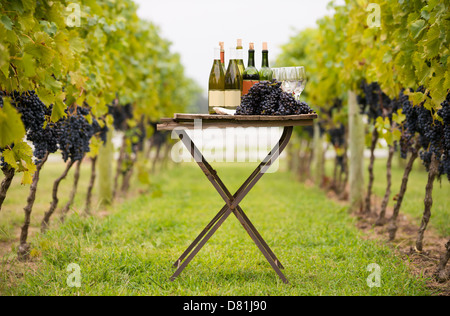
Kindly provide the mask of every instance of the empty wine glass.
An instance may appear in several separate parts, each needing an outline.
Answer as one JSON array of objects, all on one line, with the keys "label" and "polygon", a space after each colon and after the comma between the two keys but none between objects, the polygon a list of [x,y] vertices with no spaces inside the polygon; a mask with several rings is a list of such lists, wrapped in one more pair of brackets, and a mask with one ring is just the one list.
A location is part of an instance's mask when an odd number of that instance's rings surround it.
[{"label": "empty wine glass", "polygon": [[273,75],[273,79],[277,81],[281,81],[280,78],[281,68],[272,68]]},{"label": "empty wine glass", "polygon": [[281,76],[282,86],[283,91],[287,93],[292,94],[294,93],[294,90],[297,84],[297,77],[296,68],[294,67],[286,67],[282,68],[280,76]]},{"label": "empty wine glass", "polygon": [[306,76],[305,68],[302,66],[298,67],[295,67],[296,78],[296,85],[294,89],[294,95],[297,101],[298,100],[299,102],[300,98],[300,97],[305,88],[307,79]]}]

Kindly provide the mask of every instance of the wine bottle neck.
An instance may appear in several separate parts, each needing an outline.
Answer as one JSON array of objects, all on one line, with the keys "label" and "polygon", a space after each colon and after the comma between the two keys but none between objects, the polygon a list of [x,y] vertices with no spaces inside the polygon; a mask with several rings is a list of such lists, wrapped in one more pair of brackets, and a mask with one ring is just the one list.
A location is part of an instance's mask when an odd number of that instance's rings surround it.
[{"label": "wine bottle neck", "polygon": [[269,63],[268,52],[267,50],[263,50],[262,53],[262,67],[269,67]]},{"label": "wine bottle neck", "polygon": [[237,48],[236,51],[236,59],[239,60],[243,60],[243,49],[241,48]]},{"label": "wine bottle neck", "polygon": [[255,51],[253,50],[249,50],[248,55],[248,67],[255,67]]},{"label": "wine bottle neck", "polygon": [[221,60],[221,52],[220,48],[214,48],[214,60]]}]

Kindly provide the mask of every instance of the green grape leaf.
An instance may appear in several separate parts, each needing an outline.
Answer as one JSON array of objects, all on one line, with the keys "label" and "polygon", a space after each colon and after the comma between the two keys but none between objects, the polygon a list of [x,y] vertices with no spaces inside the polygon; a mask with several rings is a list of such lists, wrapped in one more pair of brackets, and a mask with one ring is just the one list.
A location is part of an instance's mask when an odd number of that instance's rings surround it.
[{"label": "green grape leaf", "polygon": [[425,53],[423,57],[424,58],[430,59],[435,57],[439,54],[442,41],[440,38],[441,30],[441,26],[436,23],[435,22],[429,29],[424,36],[420,43],[424,46],[424,49]]},{"label": "green grape leaf", "polygon": [[400,141],[400,140],[402,136],[402,132],[398,129],[394,129],[392,133],[393,133],[394,142],[395,141]]},{"label": "green grape leaf", "polygon": [[447,93],[448,95],[447,89],[444,89],[445,78],[441,76],[436,76],[431,79],[429,83],[430,94],[432,99],[433,104],[437,107],[439,107],[442,102],[446,99]]},{"label": "green grape leaf", "polygon": [[13,27],[13,23],[10,18],[6,15],[2,14],[1,18],[0,19],[0,23],[2,23],[5,28],[10,31],[11,31]]},{"label": "green grape leaf", "polygon": [[11,151],[10,149],[4,151],[4,160],[12,167],[18,172],[22,172],[23,174],[21,182],[22,185],[31,184],[32,182],[32,177],[36,170],[36,166],[32,161],[33,153],[31,147],[27,143],[23,142],[18,142]]},{"label": "green grape leaf", "polygon": [[26,53],[25,52],[20,63],[23,73],[23,75],[26,77],[32,77],[36,75],[35,59],[30,55]]},{"label": "green grape leaf", "polygon": [[410,99],[415,106],[420,104],[425,101],[426,97],[426,95],[421,92],[413,92],[415,93],[410,93],[409,96]]},{"label": "green grape leaf", "polygon": [[64,103],[61,99],[56,99],[54,104],[52,113],[51,117],[51,121],[54,122],[56,122],[62,118],[65,117],[65,113],[64,110],[66,109],[66,105]]},{"label": "green grape leaf", "polygon": [[398,113],[393,113],[392,118],[393,121],[399,125],[400,125],[405,121],[406,117],[407,116],[403,114],[403,110],[401,109],[400,109],[396,112]]},{"label": "green grape leaf", "polygon": [[24,142],[20,142],[16,144],[15,145],[13,149],[13,150],[16,155],[18,159],[26,159],[27,157],[31,157],[33,156],[33,152],[32,148],[26,143]]},{"label": "green grape leaf", "polygon": [[34,0],[21,0],[22,5],[25,10],[33,10],[36,6],[36,1]]},{"label": "green grape leaf", "polygon": [[413,22],[409,25],[409,29],[413,38],[416,39],[419,37],[422,32],[426,27],[425,24],[426,24],[425,20],[420,19]]},{"label": "green grape leaf", "polygon": [[25,136],[25,129],[21,120],[21,116],[9,103],[9,102],[5,97],[3,108],[0,108],[0,147],[3,148],[19,141]]},{"label": "green grape leaf", "polygon": [[42,27],[43,30],[49,35],[53,37],[54,37],[58,30],[57,25],[53,22],[43,21],[41,21],[39,22]]},{"label": "green grape leaf", "polygon": [[55,98],[54,94],[50,91],[42,87],[40,87],[37,89],[37,93],[40,99],[47,107],[54,103],[55,102]]},{"label": "green grape leaf", "polygon": [[3,151],[2,156],[4,160],[11,168],[18,169],[18,167],[17,160],[13,151],[14,150],[8,149],[7,149]]},{"label": "green grape leaf", "polygon": [[35,20],[33,16],[30,14],[26,14],[28,15],[22,15],[18,16],[18,22],[24,32],[28,32],[28,31],[32,30],[35,24]]},{"label": "green grape leaf", "polygon": [[33,176],[34,172],[26,171],[24,171],[23,174],[21,181],[21,184],[24,185],[31,185],[33,181]]},{"label": "green grape leaf", "polygon": [[387,144],[389,145],[393,145],[393,133],[390,131],[385,131],[381,134],[380,134],[383,139],[386,140]]}]

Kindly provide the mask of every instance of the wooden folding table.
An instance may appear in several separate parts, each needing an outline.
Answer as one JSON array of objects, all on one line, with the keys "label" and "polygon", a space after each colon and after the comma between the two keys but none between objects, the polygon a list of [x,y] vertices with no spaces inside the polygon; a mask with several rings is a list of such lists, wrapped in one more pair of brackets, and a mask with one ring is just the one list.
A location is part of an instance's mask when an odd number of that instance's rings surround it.
[{"label": "wooden folding table", "polygon": [[[283,282],[289,282],[281,271],[284,267],[265,241],[239,205],[239,204],[270,167],[278,158],[289,142],[294,126],[309,126],[313,124],[313,120],[317,118],[317,114],[285,116],[254,116],[232,115],[186,114],[175,114],[173,118],[166,118],[161,120],[161,124],[157,125],[157,130],[173,131],[180,139],[209,180],[226,203],[216,216],[215,216],[174,264],[176,270],[171,278],[172,282],[178,276],[227,218],[233,213]],[[283,133],[278,143],[237,191],[235,194],[231,194],[216,172],[206,160],[186,131],[198,128],[204,129],[212,127],[219,128],[242,127],[284,127]]]}]

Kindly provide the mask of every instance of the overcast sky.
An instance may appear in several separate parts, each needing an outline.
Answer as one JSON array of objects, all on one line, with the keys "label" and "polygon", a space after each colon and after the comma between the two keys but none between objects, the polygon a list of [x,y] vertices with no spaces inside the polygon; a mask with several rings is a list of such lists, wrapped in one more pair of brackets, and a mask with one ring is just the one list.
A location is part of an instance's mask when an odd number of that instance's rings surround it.
[{"label": "overcast sky", "polygon": [[254,42],[256,51],[256,64],[259,69],[261,62],[261,47],[263,41],[267,41],[269,45],[269,59],[274,60],[280,51],[280,46],[288,42],[289,38],[300,30],[309,27],[314,27],[317,19],[330,13],[327,9],[327,5],[331,0],[181,0],[134,0],[139,6],[138,15],[142,18],[152,21],[161,28],[162,36],[172,42],[172,51],[180,53],[182,62],[186,70],[186,75],[196,80],[206,93],[210,71],[212,64],[214,47],[218,46],[219,41],[225,41],[226,54],[229,47],[236,46],[236,39],[243,38],[245,56],[243,61],[247,63],[248,42]]}]

